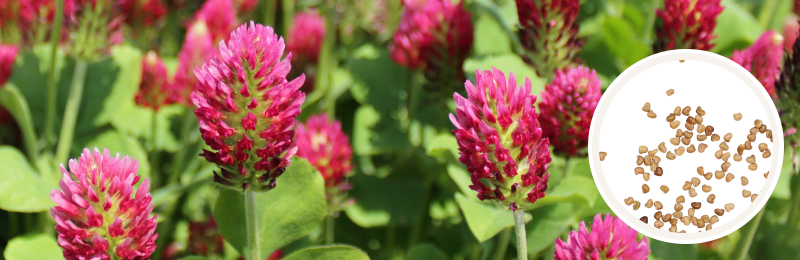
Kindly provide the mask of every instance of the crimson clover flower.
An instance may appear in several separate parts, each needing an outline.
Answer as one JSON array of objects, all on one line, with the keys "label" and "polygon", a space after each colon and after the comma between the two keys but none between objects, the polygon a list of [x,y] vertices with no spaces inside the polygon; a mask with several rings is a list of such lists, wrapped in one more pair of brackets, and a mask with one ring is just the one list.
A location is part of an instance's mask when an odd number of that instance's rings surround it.
[{"label": "crimson clover flower", "polygon": [[216,44],[223,40],[228,40],[228,37],[232,31],[236,28],[237,24],[236,12],[235,11],[232,0],[207,0],[196,13],[194,18],[194,22],[201,21],[205,22],[213,43]]},{"label": "crimson clover flower", "polygon": [[293,24],[288,33],[287,44],[287,50],[293,54],[292,69],[290,76],[296,77],[301,74],[305,74],[308,78],[304,84],[302,91],[307,93],[313,90],[314,78],[314,72],[326,34],[325,18],[321,16],[315,11],[303,11],[295,16]]},{"label": "crimson clover flower", "polygon": [[547,171],[551,161],[548,138],[543,137],[535,107],[536,96],[531,94],[531,81],[526,78],[525,85],[518,87],[513,72],[508,78],[500,71],[493,67],[492,71],[476,72],[476,85],[469,81],[465,83],[467,99],[456,93],[454,97],[457,108],[456,115],[450,114],[451,122],[456,126],[455,133],[460,153],[459,161],[466,165],[471,175],[472,184],[470,188],[478,192],[478,200],[495,200],[509,207],[512,211],[533,203],[545,196],[549,175]]},{"label": "crimson clover flower", "polygon": [[775,81],[778,80],[781,72],[780,69],[783,53],[783,36],[771,30],[764,33],[750,46],[743,50],[735,50],[731,59],[739,64],[749,71],[759,80],[771,97],[775,95]]},{"label": "crimson clover flower", "polygon": [[709,50],[715,46],[711,41],[717,37],[713,33],[717,22],[717,18],[724,8],[720,4],[720,0],[666,0],[664,3],[664,8],[656,10],[656,14],[660,19],[661,25],[657,30],[657,38],[654,47],[655,52],[658,52],[675,49],[690,49]]},{"label": "crimson clover flower", "polygon": [[166,15],[167,10],[162,0],[119,0],[118,3],[120,9],[125,15],[125,22],[129,24],[136,24],[136,26],[152,27],[157,25]]},{"label": "crimson clover flower", "polygon": [[781,117],[781,122],[785,130],[784,134],[786,141],[791,145],[792,153],[793,170],[797,170],[799,160],[797,150],[800,145],[800,136],[797,132],[797,128],[800,128],[800,98],[800,41],[795,41],[792,47],[792,51],[786,53],[778,80],[775,83],[775,97],[774,101]]},{"label": "crimson clover flower", "polygon": [[554,147],[556,153],[565,154],[569,156],[576,156],[579,150],[587,145],[589,129],[595,109],[601,97],[601,81],[597,78],[596,71],[580,66],[566,71],[557,71],[554,79],[551,84],[547,85],[541,95],[541,100],[538,105],[539,111],[539,119],[543,132],[543,136],[548,137]]},{"label": "crimson clover flower", "polygon": [[250,188],[256,191],[263,191],[275,188],[275,179],[284,172],[297,148],[291,148],[294,136],[295,119],[300,112],[300,107],[305,99],[305,94],[299,91],[305,79],[303,75],[291,81],[286,78],[291,68],[291,53],[283,59],[284,52],[284,40],[274,33],[272,27],[251,23],[239,27],[231,33],[229,41],[220,43],[218,56],[195,70],[198,81],[196,92],[192,93],[191,98],[196,107],[195,113],[199,120],[201,137],[212,150],[204,150],[202,155],[207,160],[220,166],[222,171],[214,177],[216,182],[227,188],[242,190]]},{"label": "crimson clover flower", "polygon": [[10,76],[19,50],[17,46],[13,45],[4,45],[0,44],[0,87],[2,87],[7,81]]},{"label": "crimson clover flower", "polygon": [[169,103],[168,98],[169,96],[170,84],[166,69],[162,61],[154,51],[149,51],[146,56],[142,59],[142,75],[139,90],[135,96],[135,100],[138,105],[146,107],[151,107],[156,111],[158,111],[160,107]]},{"label": "crimson clover flower", "polygon": [[201,66],[205,63],[213,58],[217,52],[212,41],[213,40],[205,21],[200,20],[194,22],[190,27],[186,34],[183,46],[178,55],[178,66],[170,92],[170,102],[182,104],[189,106],[192,105],[190,95],[197,87],[198,82],[197,78],[194,74],[195,67]]},{"label": "crimson clover flower", "polygon": [[616,259],[637,260],[646,259],[650,252],[647,238],[637,241],[638,232],[631,228],[620,219],[607,214],[605,218],[601,218],[601,214],[597,214],[593,219],[591,231],[587,231],[585,222],[582,221],[578,231],[571,231],[566,242],[559,238],[555,243],[555,251],[554,258],[557,260],[576,260],[591,259],[595,260],[606,259]]},{"label": "crimson clover flower", "polygon": [[345,178],[351,175],[352,165],[351,166],[352,153],[352,149],[349,143],[349,138],[341,131],[341,123],[335,120],[331,121],[325,114],[311,116],[306,123],[298,125],[296,132],[295,143],[298,148],[297,156],[307,159],[323,176],[327,190],[326,195],[331,206],[335,208],[332,212],[341,209],[347,205],[347,201],[345,192],[351,188],[350,183],[346,182]]},{"label": "crimson clover flower", "polygon": [[112,259],[139,260],[149,259],[156,248],[155,241],[158,235],[154,233],[156,228],[156,216],[151,216],[153,205],[151,196],[149,192],[150,182],[145,178],[134,192],[134,187],[140,180],[141,176],[136,174],[139,162],[127,156],[120,158],[119,154],[112,158],[107,148],[102,154],[96,147],[93,152],[86,148],[78,159],[71,159],[68,164],[70,171],[61,166],[62,177],[59,183],[60,190],[55,188],[49,195],[56,205],[50,211],[50,215],[55,219],[58,245],[63,248],[63,257],[69,260],[86,259]]},{"label": "crimson clover flower", "polygon": [[578,53],[585,41],[577,36],[579,26],[577,22],[580,6],[580,0],[516,0],[520,27],[518,32],[524,51],[523,60],[535,68],[539,76],[549,81],[556,71],[571,67],[578,63]]}]

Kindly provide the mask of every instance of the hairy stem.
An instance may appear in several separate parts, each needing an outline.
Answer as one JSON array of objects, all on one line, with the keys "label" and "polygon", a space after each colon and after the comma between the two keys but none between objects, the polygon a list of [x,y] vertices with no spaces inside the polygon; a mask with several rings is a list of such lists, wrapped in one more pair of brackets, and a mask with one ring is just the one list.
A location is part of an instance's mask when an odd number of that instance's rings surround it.
[{"label": "hairy stem", "polygon": [[160,169],[159,166],[160,164],[157,146],[158,141],[157,137],[158,137],[157,131],[158,125],[157,111],[154,110],[152,115],[151,136],[151,140],[152,144],[149,157],[151,166],[151,180],[153,187],[160,187],[161,183]]},{"label": "hairy stem", "polygon": [[514,212],[514,215],[516,234],[517,250],[518,260],[527,260],[527,246],[525,225],[524,214],[524,210],[519,209]]},{"label": "hairy stem", "polygon": [[331,216],[326,217],[325,243],[326,245],[330,245],[334,243],[335,239],[335,217]]},{"label": "hairy stem", "polygon": [[763,216],[766,210],[763,207],[756,216],[740,229],[742,236],[735,247],[729,259],[734,260],[744,260],[747,258],[748,252],[754,238],[756,231]]},{"label": "hairy stem", "polygon": [[45,131],[42,137],[45,141],[46,149],[53,143],[54,120],[55,120],[57,97],[56,62],[62,22],[63,18],[64,0],[56,0],[56,6],[52,29],[50,37],[50,62],[47,77],[48,82],[47,105],[45,127]]},{"label": "hairy stem", "polygon": [[88,63],[83,60],[77,60],[75,66],[71,87],[64,113],[61,130],[59,135],[58,144],[56,151],[56,163],[63,163],[67,161],[70,149],[72,144],[77,117],[79,111],[86,74],[87,73]]},{"label": "hairy stem", "polygon": [[245,197],[246,224],[247,232],[247,248],[245,252],[247,260],[262,260],[260,249],[260,240],[259,235],[257,206],[256,192],[251,189],[245,189],[244,193]]}]

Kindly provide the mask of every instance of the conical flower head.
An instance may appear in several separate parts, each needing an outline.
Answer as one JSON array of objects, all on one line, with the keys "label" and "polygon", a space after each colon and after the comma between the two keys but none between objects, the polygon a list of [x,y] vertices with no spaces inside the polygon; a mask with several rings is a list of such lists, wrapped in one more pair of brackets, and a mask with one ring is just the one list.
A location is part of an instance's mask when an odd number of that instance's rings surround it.
[{"label": "conical flower head", "polygon": [[93,152],[86,148],[80,157],[69,161],[69,171],[61,166],[62,178],[59,183],[60,189],[54,189],[50,195],[56,206],[50,209],[50,214],[55,220],[59,246],[63,247],[63,257],[69,260],[78,259],[122,259],[140,260],[149,259],[156,248],[156,216],[150,217],[153,207],[151,196],[149,192],[150,182],[145,178],[134,192],[134,187],[140,180],[140,176],[136,174],[139,162],[127,156],[120,158],[119,154],[112,158],[107,148],[101,153],[96,147]]},{"label": "conical flower head", "polygon": [[586,225],[582,220],[578,231],[570,231],[567,242],[562,241],[560,237],[556,242],[554,258],[557,260],[577,260],[590,259],[594,260],[607,259],[615,259],[638,260],[646,259],[650,252],[647,238],[637,241],[638,232],[632,229],[620,219],[607,214],[605,218],[601,218],[601,214],[597,214],[593,219],[591,231],[587,231]]},{"label": "conical flower head", "polygon": [[125,22],[131,26],[140,27],[152,27],[158,25],[166,15],[166,7],[162,0],[119,0],[117,4],[122,12],[125,16]]},{"label": "conical flower head", "polygon": [[193,221],[189,222],[189,237],[187,243],[187,250],[189,254],[203,256],[219,256],[223,255],[224,245],[224,240],[213,217],[208,217],[208,219],[204,221]]},{"label": "conical flower head", "polygon": [[168,100],[170,88],[170,84],[166,69],[162,61],[154,51],[149,51],[146,56],[142,59],[142,74],[139,91],[136,93],[135,100],[138,105],[145,107],[152,107],[156,112],[163,105],[169,104]]},{"label": "conical flower head", "polygon": [[326,187],[326,197],[328,201],[329,211],[333,213],[343,209],[347,206],[349,201],[345,192],[351,188],[351,184],[347,182],[345,178],[351,175],[352,165],[351,166],[352,153],[352,149],[349,143],[349,138],[341,131],[341,123],[335,120],[330,121],[325,114],[311,116],[306,123],[298,125],[294,144],[298,147],[297,156],[307,159],[322,175],[325,181]]},{"label": "conical flower head", "polygon": [[580,0],[516,0],[520,27],[519,32],[520,40],[525,50],[523,59],[534,67],[540,77],[550,80],[556,71],[571,67],[578,63],[578,53],[583,44],[584,40],[577,36],[579,26],[577,22],[580,6]]},{"label": "conical flower head", "polygon": [[85,0],[76,2],[75,10],[78,10],[73,17],[67,17],[68,23],[63,24],[73,38],[68,42],[70,45],[69,53],[81,60],[88,61],[94,61],[108,54],[112,46],[122,41],[122,36],[121,25],[124,20],[124,16],[115,1],[109,0]]},{"label": "conical flower head", "polygon": [[547,85],[541,95],[541,100],[538,105],[540,113],[538,118],[543,130],[543,135],[548,138],[555,147],[555,153],[576,156],[579,150],[587,145],[589,129],[595,109],[601,97],[601,81],[597,78],[596,71],[580,66],[566,71],[557,71],[554,79],[551,84]]},{"label": "conical flower head", "polygon": [[784,137],[787,143],[789,143],[794,151],[792,155],[794,170],[798,167],[797,147],[800,142],[800,134],[797,134],[797,128],[800,128],[800,98],[800,40],[796,40],[792,47],[792,51],[787,53],[785,56],[779,79],[775,84],[776,93],[774,102],[781,116],[781,122],[785,130]]},{"label": "conical flower head", "polygon": [[19,50],[17,46],[13,45],[4,45],[0,44],[0,89],[6,83],[12,72],[13,67]]},{"label": "conical flower head", "polygon": [[190,96],[193,91],[197,88],[198,81],[194,73],[194,68],[201,66],[215,57],[217,51],[214,47],[213,39],[204,20],[194,21],[188,30],[181,50],[178,56],[178,67],[174,79],[174,83],[170,92],[170,102],[182,104],[189,106],[192,104]]},{"label": "conical flower head", "polygon": [[717,18],[724,8],[720,4],[720,0],[666,0],[664,3],[664,8],[656,10],[657,15],[661,21],[661,25],[657,30],[657,39],[653,49],[658,52],[675,49],[690,49],[709,50],[715,46],[710,42],[717,37],[713,33],[717,22]]},{"label": "conical flower head", "polygon": [[[18,18],[20,19],[16,21],[23,34],[21,35],[25,44],[29,46],[39,43],[49,42],[50,32],[54,23],[56,4],[56,0],[21,0],[19,1],[9,1],[19,3]],[[77,5],[76,0],[63,0],[63,16],[62,21],[65,25],[61,29],[59,42],[65,43],[69,43],[68,30],[69,24],[75,21],[76,17],[76,9]],[[0,25],[1,30],[10,32],[9,28],[3,28]],[[12,16],[0,15],[4,17],[14,17]],[[4,36],[4,41],[8,40]]]},{"label": "conical flower head", "polygon": [[[462,3],[455,5],[450,0],[439,0],[423,1],[405,0],[406,7],[389,48],[391,58],[400,65],[413,69],[422,69],[429,82],[428,87],[436,87],[444,92],[448,93],[458,85],[450,82],[460,82],[465,78],[461,69],[473,43],[473,27],[470,13],[465,10]],[[440,87],[449,85],[453,87]]]},{"label": "conical flower head", "polygon": [[275,187],[275,179],[283,173],[297,149],[289,147],[293,143],[295,119],[306,96],[299,90],[305,79],[303,75],[289,82],[286,77],[291,68],[290,62],[291,53],[283,59],[285,42],[275,34],[272,28],[252,23],[244,24],[232,32],[229,41],[220,43],[219,55],[195,70],[198,81],[196,92],[192,93],[192,100],[196,107],[195,113],[199,120],[201,136],[213,151],[204,150],[203,156],[210,162],[218,164],[221,168],[221,174],[215,176],[215,181],[228,188],[243,190],[249,188],[259,191],[267,190]]},{"label": "conical flower head", "polygon": [[783,53],[783,37],[779,34],[773,31],[767,31],[760,36],[748,49],[734,51],[733,55],[731,59],[736,62],[749,71],[758,79],[771,96],[775,96],[775,89],[774,87],[775,81],[779,79],[780,73],[780,69]]},{"label": "conical flower head", "polygon": [[456,93],[454,97],[457,108],[456,115],[450,114],[450,121],[456,126],[455,133],[460,153],[459,161],[467,166],[473,184],[469,187],[477,192],[480,200],[497,200],[513,210],[530,204],[543,197],[549,176],[548,169],[551,161],[548,138],[543,138],[535,107],[536,96],[531,94],[531,82],[527,77],[524,86],[518,87],[513,72],[508,78],[494,67],[492,71],[476,72],[476,85],[468,81],[464,84],[469,97],[465,98]]},{"label": "conical flower head", "polygon": [[294,55],[293,66],[308,64],[316,64],[320,53],[321,47],[326,35],[325,18],[321,16],[315,11],[304,11],[297,14],[294,19],[294,22],[288,33],[287,46],[287,50]]},{"label": "conical flower head", "polygon": [[195,16],[194,21],[204,21],[206,24],[213,43],[216,44],[223,40],[228,40],[231,31],[232,31],[236,28],[237,22],[236,15],[232,0],[207,0],[196,13]]}]

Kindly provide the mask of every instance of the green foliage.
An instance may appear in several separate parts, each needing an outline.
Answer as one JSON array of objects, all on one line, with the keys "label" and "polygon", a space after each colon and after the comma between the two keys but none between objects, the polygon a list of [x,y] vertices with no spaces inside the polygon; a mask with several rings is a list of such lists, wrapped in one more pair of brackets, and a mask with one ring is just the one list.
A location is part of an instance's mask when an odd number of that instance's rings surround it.
[{"label": "green foliage", "polygon": [[51,207],[55,205],[50,199],[49,195],[51,190],[57,187],[50,185],[40,177],[32,167],[27,162],[26,158],[15,148],[8,146],[0,146],[0,160],[4,165],[0,169],[0,205],[0,209],[15,212],[41,212],[46,211]]},{"label": "green foliage", "polygon": [[321,247],[311,248],[298,251],[282,259],[289,260],[317,259],[322,260],[368,260],[370,259],[368,255],[359,249],[349,246],[325,246]]},{"label": "green foliage", "polygon": [[[325,201],[323,178],[307,161],[300,158],[294,158],[291,165],[279,179],[275,189],[265,192],[261,192],[257,194],[259,217],[258,234],[261,238],[261,254],[265,256],[295,240],[305,236],[320,225],[327,213]],[[243,193],[227,189],[222,189],[215,205],[214,214],[223,237],[241,253],[247,247],[244,199]]]},{"label": "green foliage", "polygon": [[409,251],[406,259],[416,259],[437,260],[447,260],[448,258],[446,254],[435,246],[431,244],[423,244],[412,247]]},{"label": "green foliage", "polygon": [[144,178],[150,176],[151,168],[147,155],[145,151],[138,142],[130,137],[121,134],[113,130],[109,130],[98,135],[83,146],[91,150],[98,148],[102,153],[103,149],[108,149],[112,157],[118,154],[122,157],[127,155],[139,162],[139,169],[138,174]]},{"label": "green foliage", "polygon": [[10,260],[54,260],[63,259],[61,249],[54,238],[45,234],[37,234],[39,235],[26,236],[22,236],[11,239],[6,247],[3,255],[5,259]]}]

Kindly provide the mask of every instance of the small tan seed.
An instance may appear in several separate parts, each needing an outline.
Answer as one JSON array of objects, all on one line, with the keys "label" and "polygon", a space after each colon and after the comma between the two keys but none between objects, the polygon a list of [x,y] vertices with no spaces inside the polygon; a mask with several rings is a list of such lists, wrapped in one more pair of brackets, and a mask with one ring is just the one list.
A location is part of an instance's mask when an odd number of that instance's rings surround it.
[{"label": "small tan seed", "polygon": [[691,204],[692,208],[696,209],[700,209],[702,204],[699,202],[692,202]]},{"label": "small tan seed", "polygon": [[741,177],[741,182],[742,186],[746,186],[749,182],[749,180],[744,176]]},{"label": "small tan seed", "polygon": [[719,151],[715,152],[715,156],[717,159],[721,159],[724,152],[723,150],[717,150]]},{"label": "small tan seed", "polygon": [[[700,141],[705,141],[707,138],[707,136],[703,134],[699,134],[697,137],[697,140]],[[704,145],[706,144],[702,144],[700,145]]]},{"label": "small tan seed", "polygon": [[765,136],[768,138],[772,139],[772,131],[770,130],[766,130],[765,132]]},{"label": "small tan seed", "polygon": [[658,149],[657,148],[649,151],[648,150],[648,155],[653,156],[658,152]]},{"label": "small tan seed", "polygon": [[699,166],[697,169],[697,173],[701,175],[703,175],[704,170],[702,166]]},{"label": "small tan seed", "polygon": [[648,217],[646,216],[644,216],[640,218],[640,222],[641,221],[646,224],[648,223]]},{"label": "small tan seed", "polygon": [[753,163],[754,164],[749,164],[748,167],[749,170],[753,171],[757,170],[758,166],[757,168],[757,164]]},{"label": "small tan seed", "polygon": [[661,202],[657,201],[656,202],[655,200],[654,205],[657,210],[661,210],[663,208],[663,204]]},{"label": "small tan seed", "polygon": [[716,179],[723,179],[725,175],[723,171],[715,171],[714,175]]},{"label": "small tan seed", "polygon": [[681,107],[679,106],[677,106],[674,110],[673,112],[676,116],[681,114]]},{"label": "small tan seed", "polygon": [[704,176],[705,179],[710,180],[713,176],[714,175],[710,172],[707,172]]},{"label": "small tan seed", "polygon": [[689,116],[688,118],[687,116],[686,123],[691,124],[697,124],[697,122],[695,118],[691,116]]},{"label": "small tan seed", "polygon": [[756,159],[754,155],[752,155],[748,157],[747,156],[746,161],[748,163],[755,163],[756,161]]},{"label": "small tan seed", "polygon": [[746,141],[745,141],[744,145],[744,149],[747,150],[751,150],[752,148],[752,144],[750,140]]},{"label": "small tan seed", "polygon": [[634,210],[638,210],[640,208],[641,204],[639,201],[634,201],[633,204],[633,208]]},{"label": "small tan seed", "polygon": [[697,193],[694,188],[690,188],[688,192],[689,192],[690,197],[692,197],[692,198],[697,196]]},{"label": "small tan seed", "polygon": [[653,205],[653,200],[651,199],[647,199],[649,200],[645,203],[645,207],[647,208],[651,208]]},{"label": "small tan seed", "polygon": [[766,149],[762,155],[762,158],[769,158],[771,155],[771,153],[769,149]]},{"label": "small tan seed", "polygon": [[733,155],[734,161],[739,162],[743,159],[742,158],[740,154],[737,153]]},{"label": "small tan seed", "polygon": [[682,210],[683,209],[683,205],[678,203],[677,202],[674,206],[675,211],[677,212]]},{"label": "small tan seed", "polygon": [[649,102],[646,102],[642,108],[642,109],[644,112],[648,112],[650,111],[650,107],[651,107]]},{"label": "small tan seed", "polygon": [[685,126],[686,129],[689,130],[693,130],[695,126],[694,124],[686,123]]},{"label": "small tan seed", "polygon": [[602,160],[603,162],[607,154],[606,152],[600,152],[599,154],[601,162]]},{"label": "small tan seed", "polygon": [[691,221],[692,225],[693,225],[697,226],[699,221],[696,217],[691,217]]},{"label": "small tan seed", "polygon": [[[737,113],[733,115],[733,116],[736,122],[737,121],[738,121],[742,119],[742,115],[741,113]],[[649,104],[650,103],[646,104],[649,108]]]},{"label": "small tan seed", "polygon": [[687,150],[688,153],[692,153],[696,151],[696,149],[694,145],[695,144],[691,144],[687,149]]},{"label": "small tan seed", "polygon": [[757,198],[758,194],[752,194],[751,197],[751,202],[755,202],[753,201]]},{"label": "small tan seed", "polygon": [[759,132],[762,133],[766,133],[767,129],[766,125],[763,125],[759,127]]},{"label": "small tan seed", "polygon": [[737,154],[741,155],[745,149],[745,148],[744,144],[740,144],[737,148]]},{"label": "small tan seed", "polygon": [[701,182],[699,178],[695,177],[694,176],[691,180],[691,184],[695,187],[697,187],[700,183]]},{"label": "small tan seed", "polygon": [[[701,124],[704,120],[702,116],[703,115],[696,115],[695,117],[695,121],[699,124]],[[705,130],[701,131],[699,132],[705,132],[703,131]]]},{"label": "small tan seed", "polygon": [[650,166],[650,171],[654,171],[653,172],[658,168],[658,165],[655,163],[651,163]]},{"label": "small tan seed", "polygon": [[714,212],[717,216],[723,216],[725,211],[724,210],[720,208],[721,209],[715,209]]},{"label": "small tan seed", "polygon": [[677,197],[676,200],[677,203],[684,203],[685,201],[685,197],[682,195],[681,195]]},{"label": "small tan seed", "polygon": [[706,193],[711,191],[712,189],[712,187],[705,184],[703,184],[702,189],[703,192],[707,192]]},{"label": "small tan seed", "polygon": [[728,173],[726,176],[726,182],[731,182],[735,177],[732,173]]},{"label": "small tan seed", "polygon": [[639,155],[637,155],[637,162],[636,160],[637,165],[642,165],[644,162],[645,161],[643,157]]},{"label": "small tan seed", "polygon": [[643,162],[645,166],[650,166],[652,162],[652,160],[649,155],[646,155],[644,158]]},{"label": "small tan seed", "polygon": [[692,140],[685,137],[683,137],[682,136],[681,141],[684,145],[689,145],[691,141]]},{"label": "small tan seed", "polygon": [[698,220],[697,227],[700,228],[704,228],[706,224],[705,222]]},{"label": "small tan seed", "polygon": [[747,137],[748,141],[753,142],[755,142],[756,138],[756,135],[754,134],[749,134],[751,135],[747,135]]},{"label": "small tan seed", "polygon": [[676,156],[672,151],[668,151],[666,157],[668,158],[666,159],[673,160],[677,157]]},{"label": "small tan seed", "polygon": [[735,207],[736,206],[732,203],[728,203],[724,205],[724,207],[725,211],[729,212],[733,210]]},{"label": "small tan seed", "polygon": [[722,171],[727,171],[731,164],[730,162],[724,162],[721,166]]},{"label": "small tan seed", "polygon": [[731,133],[727,133],[723,138],[724,141],[725,139],[725,142],[730,142],[731,138],[732,138],[732,134]]},{"label": "small tan seed", "polygon": [[687,106],[683,108],[682,113],[683,115],[688,116],[689,116],[691,111],[691,107],[689,106]]},{"label": "small tan seed", "polygon": [[722,144],[721,142],[719,146],[720,148],[721,149],[726,151],[730,148],[729,147],[726,142],[722,142]]},{"label": "small tan seed", "polygon": [[764,152],[767,148],[768,150],[768,145],[765,143],[760,143],[758,146],[760,152]]},{"label": "small tan seed", "polygon": [[725,152],[721,157],[722,160],[727,162],[731,155],[730,152]]},{"label": "small tan seed", "polygon": [[650,173],[646,172],[643,174],[643,178],[645,181],[649,181],[650,177]]},{"label": "small tan seed", "polygon": [[719,219],[717,215],[712,215],[709,220],[709,224],[714,224],[719,222]]},{"label": "small tan seed", "polygon": [[696,130],[698,134],[704,134],[706,126],[700,123],[697,123],[697,128]]},{"label": "small tan seed", "polygon": [[670,221],[671,218],[672,220],[672,214],[670,213],[668,213],[662,216],[662,221],[666,222]]},{"label": "small tan seed", "polygon": [[713,204],[715,199],[715,195],[714,194],[710,194],[707,198],[707,202]]},{"label": "small tan seed", "polygon": [[670,127],[673,129],[675,129],[679,127],[680,125],[680,121],[676,120],[671,122],[670,123]]},{"label": "small tan seed", "polygon": [[686,226],[688,226],[691,222],[691,218],[688,216],[684,216],[681,218],[681,222]]},{"label": "small tan seed", "polygon": [[657,220],[654,224],[654,228],[655,227],[658,229],[662,228],[664,225],[663,221],[662,223],[661,220]]},{"label": "small tan seed", "polygon": [[685,150],[686,149],[682,146],[678,147],[675,151],[676,155],[681,156],[684,154]]},{"label": "small tan seed", "polygon": [[702,222],[705,223],[709,223],[710,218],[709,217],[708,215],[703,215],[701,218]]},{"label": "small tan seed", "polygon": [[663,174],[663,169],[661,167],[657,167],[659,168],[655,168],[657,169],[655,170],[654,175],[658,176],[662,176]]},{"label": "small tan seed", "polygon": [[662,153],[666,153],[667,151],[667,150],[666,146],[664,142],[661,142],[658,147],[658,150]]},{"label": "small tan seed", "polygon": [[636,167],[635,169],[635,173],[636,175],[644,173],[644,169],[641,167]]},{"label": "small tan seed", "polygon": [[670,96],[674,94],[674,89],[670,89],[666,91],[666,93],[669,97]]},{"label": "small tan seed", "polygon": [[648,152],[648,148],[645,146],[643,145],[639,147],[639,154],[643,154],[647,152]]},{"label": "small tan seed", "polygon": [[710,125],[706,126],[705,127],[704,132],[706,136],[711,136],[714,130],[714,127]]},{"label": "small tan seed", "polygon": [[648,193],[650,190],[649,186],[647,184],[643,184],[642,189],[643,193]]},{"label": "small tan seed", "polygon": [[698,115],[705,116],[706,112],[699,106],[696,108],[696,112]]},{"label": "small tan seed", "polygon": [[658,156],[653,156],[652,158],[654,163],[659,164],[661,162],[661,158]]},{"label": "small tan seed", "polygon": [[694,217],[695,211],[695,209],[693,208],[689,208],[688,211],[688,216],[690,217]]},{"label": "small tan seed", "polygon": [[[673,214],[673,220],[675,220],[677,225],[677,221],[681,218],[683,217],[683,213],[681,211],[677,211],[671,214]],[[672,220],[671,221],[672,223]]]},{"label": "small tan seed", "polygon": [[751,192],[747,190],[743,190],[742,192],[742,196],[745,198],[749,197],[751,196]]},{"label": "small tan seed", "polygon": [[749,130],[750,134],[754,135],[759,132],[759,129],[756,127],[754,127]]},{"label": "small tan seed", "polygon": [[762,120],[758,119],[754,120],[754,126],[757,128],[761,127],[763,123]]},{"label": "small tan seed", "polygon": [[652,119],[658,118],[657,117],[656,113],[651,110],[651,112],[650,110],[647,114],[647,116]]},{"label": "small tan seed", "polygon": [[632,204],[634,201],[633,197],[629,197],[625,199],[624,200],[625,204],[628,206],[632,205]]},{"label": "small tan seed", "polygon": [[674,138],[670,138],[670,143],[673,145],[679,145],[680,143],[680,139],[676,137],[672,137]]},{"label": "small tan seed", "polygon": [[718,141],[720,140],[720,136],[717,134],[712,134],[711,137],[711,141],[714,142]]},{"label": "small tan seed", "polygon": [[666,192],[667,194],[669,190],[668,186],[664,185],[663,184],[660,188],[661,191],[666,194]]},{"label": "small tan seed", "polygon": [[769,171],[768,171],[766,172],[765,172],[763,176],[766,178],[768,178],[769,174]]},{"label": "small tan seed", "polygon": [[676,227],[673,223],[672,226],[669,228],[669,232],[677,232],[677,225]]},{"label": "small tan seed", "polygon": [[684,185],[682,187],[683,190],[687,190],[692,187],[692,183],[688,181],[686,181]]},{"label": "small tan seed", "polygon": [[686,139],[691,139],[693,135],[693,133],[689,131],[684,131],[683,133],[683,137],[688,138]]},{"label": "small tan seed", "polygon": [[674,114],[670,114],[666,117],[666,121],[669,122],[671,122],[675,120],[675,116]]}]

